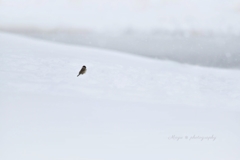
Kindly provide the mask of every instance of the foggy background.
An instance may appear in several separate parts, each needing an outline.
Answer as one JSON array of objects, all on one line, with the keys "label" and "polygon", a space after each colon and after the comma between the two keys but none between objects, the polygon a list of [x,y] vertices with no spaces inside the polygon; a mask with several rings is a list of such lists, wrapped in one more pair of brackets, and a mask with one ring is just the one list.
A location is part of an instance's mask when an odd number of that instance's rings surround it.
[{"label": "foggy background", "polygon": [[54,0],[50,1],[44,0],[0,0],[0,31],[6,31],[49,40],[71,44],[97,47],[127,52],[128,53],[141,55],[159,59],[166,59],[184,63],[204,66],[240,69],[240,0],[134,0]]}]

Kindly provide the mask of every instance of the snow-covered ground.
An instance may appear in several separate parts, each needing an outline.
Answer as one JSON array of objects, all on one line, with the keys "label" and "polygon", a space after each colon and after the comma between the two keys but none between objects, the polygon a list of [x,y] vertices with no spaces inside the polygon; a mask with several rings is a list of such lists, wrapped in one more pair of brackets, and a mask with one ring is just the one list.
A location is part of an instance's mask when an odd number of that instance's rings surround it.
[{"label": "snow-covered ground", "polygon": [[[60,0],[56,1],[38,0],[0,0],[0,30],[22,33],[55,41],[70,43],[71,45],[61,44],[28,38],[0,32],[0,160],[151,160],[240,160],[240,70],[201,67],[200,65],[227,68],[239,68],[240,56],[239,40],[240,30],[240,0],[234,0],[85,0]],[[76,77],[82,65],[86,65],[88,70],[84,76]],[[71,44],[85,45],[118,50],[122,52],[77,46]],[[162,59],[161,60],[130,55],[126,53],[133,53]],[[181,64],[163,59],[175,60]],[[197,67],[185,63],[199,65]]]},{"label": "snow-covered ground", "polygon": [[48,32],[21,32],[21,34],[29,36],[36,38],[39,38],[56,42],[61,42],[70,44],[81,45],[92,47],[97,47],[107,49],[111,49],[115,50],[134,54],[141,55],[153,58],[165,60],[170,60],[182,63],[188,64],[192,64],[200,66],[204,66],[220,68],[231,68],[240,69],[240,36],[226,35],[185,35],[181,33],[171,33],[167,32],[157,33],[136,33],[138,32],[120,34],[104,33],[99,34],[95,33],[77,33],[55,32],[50,33]]},{"label": "snow-covered ground", "polygon": [[[240,160],[239,150],[240,146],[240,70],[232,70],[207,68],[145,58],[118,52],[54,43],[31,39],[4,33],[0,33],[0,160],[7,160],[112,160],[144,160],[148,159],[153,160],[214,160]],[[82,65],[86,65],[88,70],[85,75],[77,77],[78,72]]]}]

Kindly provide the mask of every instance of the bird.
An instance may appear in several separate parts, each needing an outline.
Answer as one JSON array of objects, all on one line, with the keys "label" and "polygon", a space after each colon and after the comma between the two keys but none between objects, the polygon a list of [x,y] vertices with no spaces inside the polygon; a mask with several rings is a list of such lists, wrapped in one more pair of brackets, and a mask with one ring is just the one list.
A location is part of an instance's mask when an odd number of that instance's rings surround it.
[{"label": "bird", "polygon": [[82,74],[86,73],[86,71],[87,69],[85,65],[83,66],[82,66],[81,70],[80,70],[78,75],[77,76],[77,77]]}]

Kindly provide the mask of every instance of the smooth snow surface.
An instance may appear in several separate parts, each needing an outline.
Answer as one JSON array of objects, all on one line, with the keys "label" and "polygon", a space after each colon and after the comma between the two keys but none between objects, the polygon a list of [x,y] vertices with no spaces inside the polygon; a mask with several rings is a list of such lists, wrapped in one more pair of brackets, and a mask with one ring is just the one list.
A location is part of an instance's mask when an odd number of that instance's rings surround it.
[{"label": "smooth snow surface", "polygon": [[[29,39],[0,32],[0,160],[7,160],[130,160],[174,160],[240,160],[240,136],[240,70],[213,69],[180,64],[168,61],[163,61],[134,56],[117,52],[51,43],[38,40]],[[87,65],[87,74],[76,77],[82,65]],[[194,136],[213,137],[208,140],[195,138],[189,139]],[[184,137],[177,141],[176,137]]]},{"label": "smooth snow surface", "polygon": [[55,32],[51,33],[47,32],[20,32],[21,34],[52,41],[57,42],[61,42],[69,44],[82,45],[91,47],[95,47],[120,51],[149,57],[164,60],[169,60],[188,64],[192,64],[200,66],[204,66],[220,68],[231,68],[240,69],[240,36],[234,36],[230,35],[224,36],[215,35],[210,36],[196,35],[187,35],[164,33],[151,33],[153,34],[135,33],[116,34],[108,33],[103,34],[89,33],[69,33]]}]

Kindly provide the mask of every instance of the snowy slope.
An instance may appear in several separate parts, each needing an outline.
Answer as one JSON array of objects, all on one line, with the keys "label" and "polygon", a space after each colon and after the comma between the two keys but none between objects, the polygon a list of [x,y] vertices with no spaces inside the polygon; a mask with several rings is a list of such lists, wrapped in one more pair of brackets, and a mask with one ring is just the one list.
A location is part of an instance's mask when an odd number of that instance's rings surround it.
[{"label": "snowy slope", "polygon": [[[161,61],[134,56],[117,52],[65,45],[24,38],[0,32],[0,159],[5,160],[23,159],[28,160],[130,160],[134,159],[143,160],[149,159],[208,160],[239,160],[240,135],[240,71],[234,70],[213,69],[180,64],[168,61]],[[78,72],[82,65],[86,65],[88,70],[85,75],[77,77]],[[190,139],[193,135],[203,137],[213,136],[214,140]],[[175,136],[184,138],[177,141]]]}]

